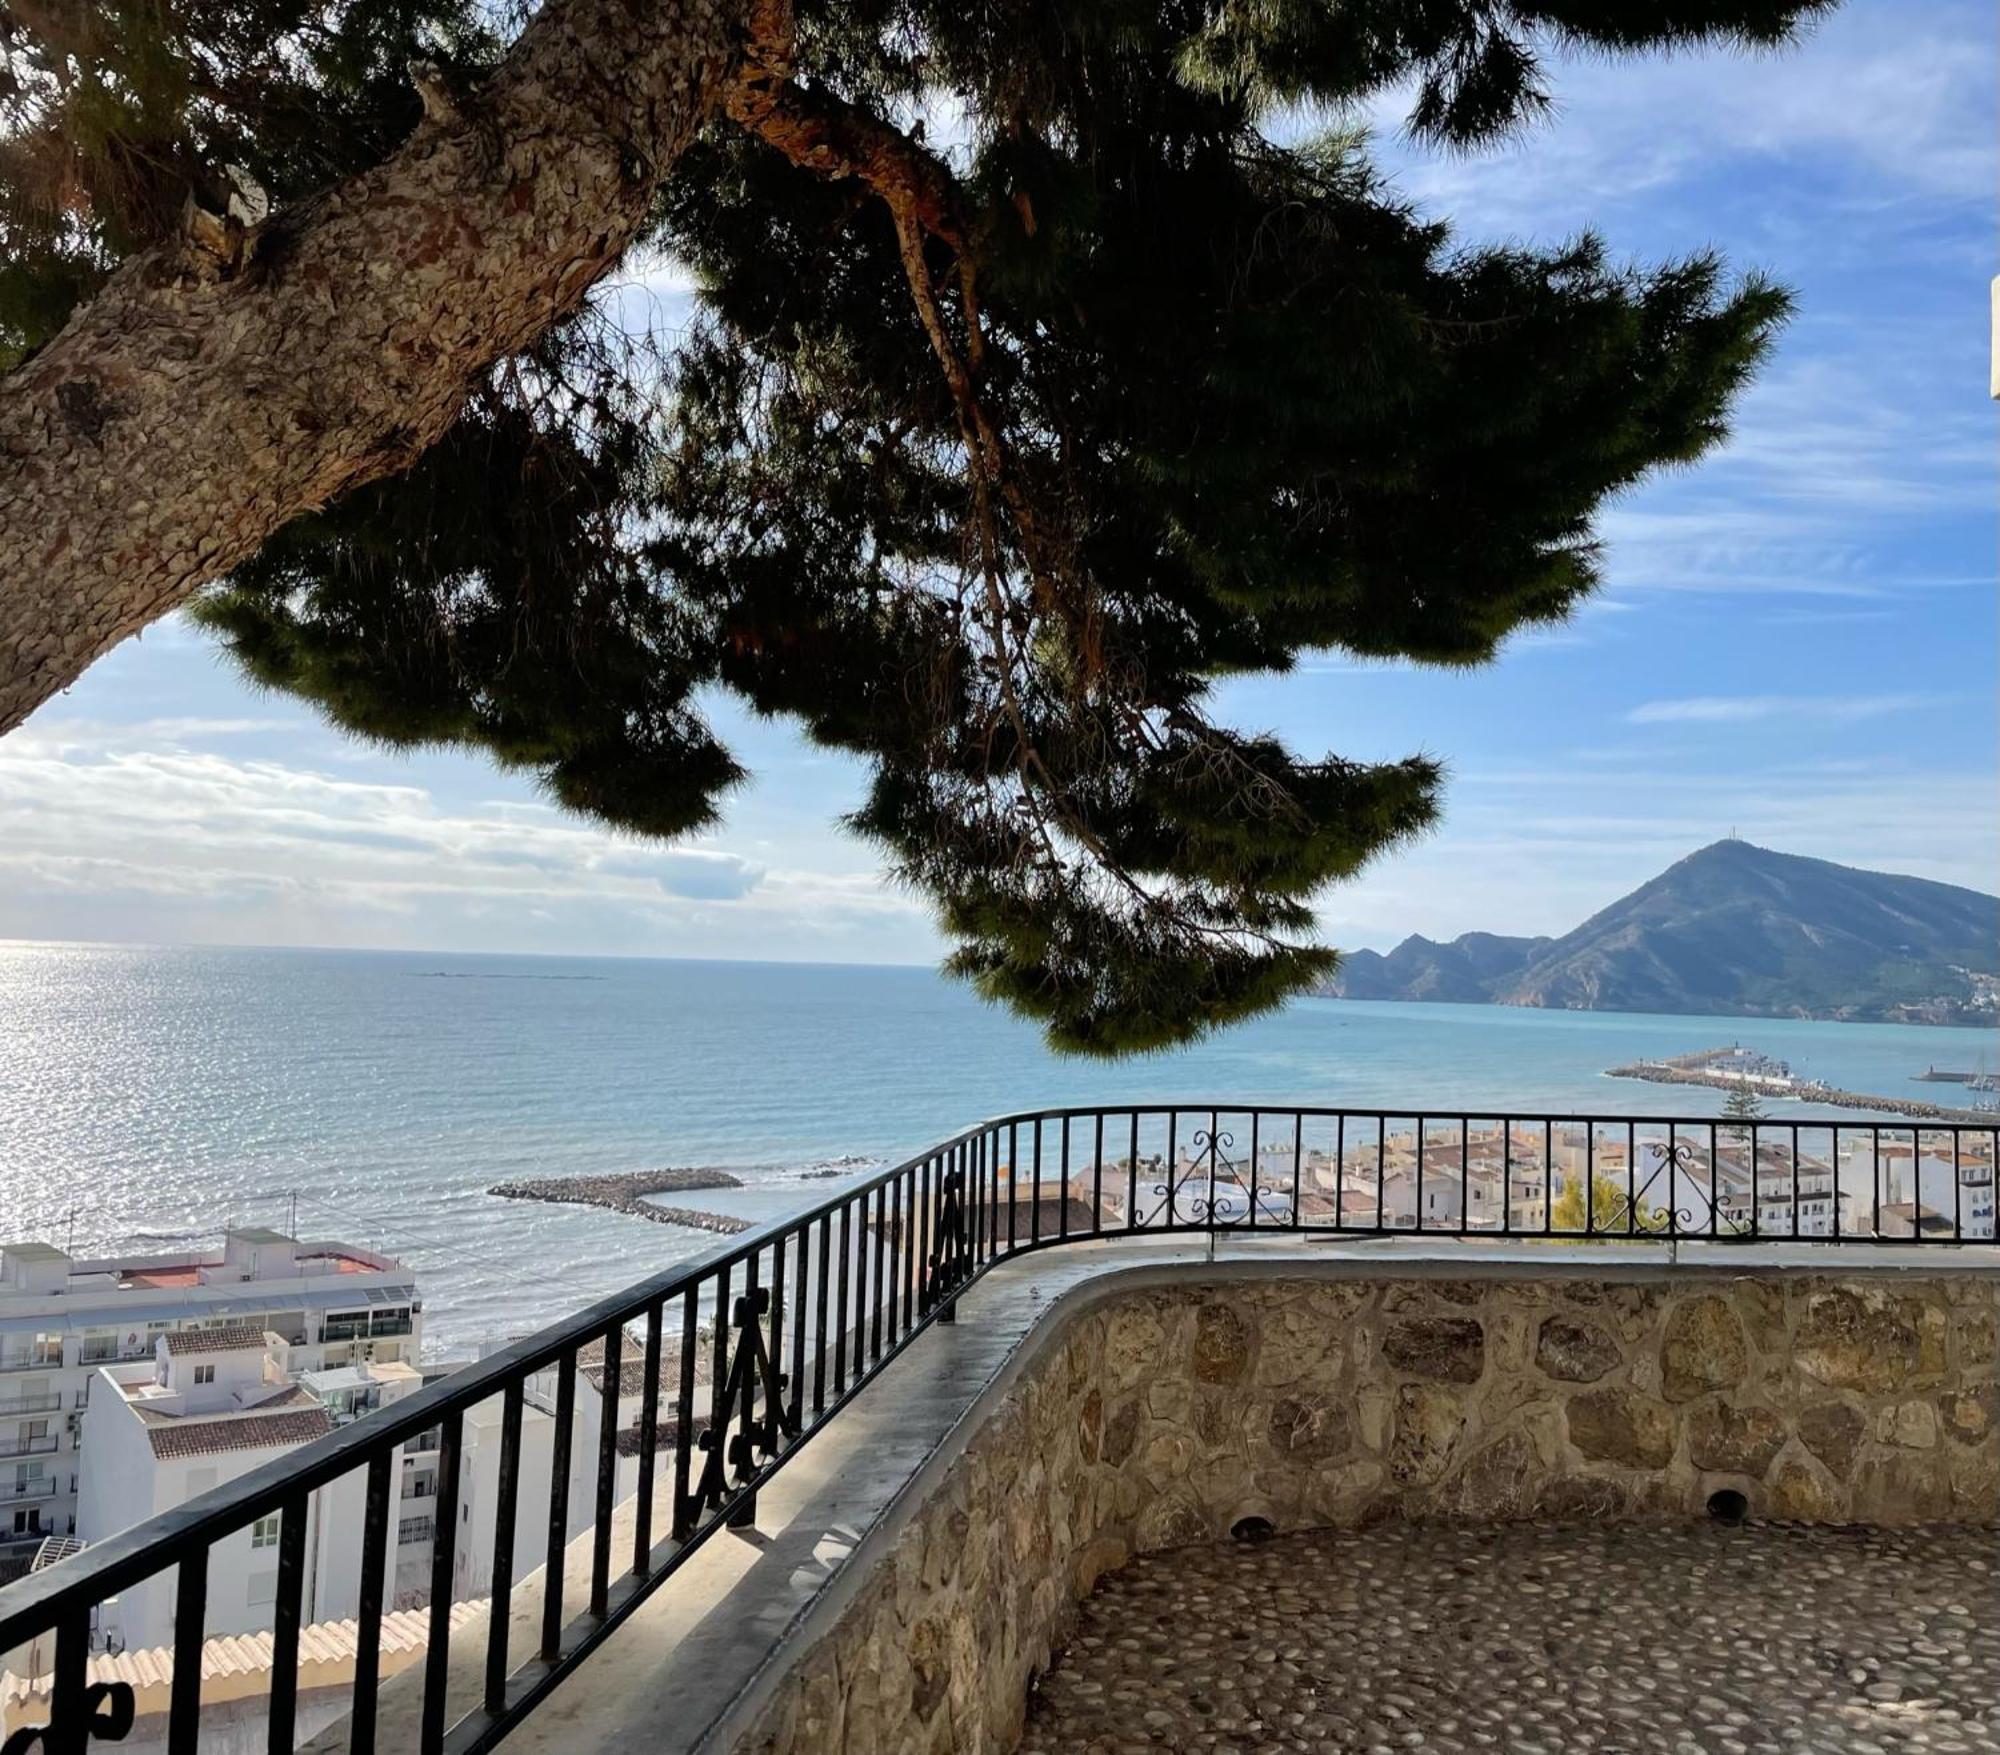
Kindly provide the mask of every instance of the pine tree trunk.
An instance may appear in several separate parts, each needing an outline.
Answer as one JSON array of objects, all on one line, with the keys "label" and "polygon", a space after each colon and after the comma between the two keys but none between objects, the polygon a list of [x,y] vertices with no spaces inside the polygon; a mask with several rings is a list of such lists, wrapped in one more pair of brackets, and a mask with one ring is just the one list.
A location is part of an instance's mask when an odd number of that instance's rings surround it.
[{"label": "pine tree trunk", "polygon": [[188,232],[131,260],[40,354],[0,381],[0,732],[10,729],[108,649],[247,557],[287,521],[357,485],[405,467],[449,426],[469,385],[490,362],[523,348],[616,263],[644,220],[660,180],[713,107],[736,60],[744,0],[548,0],[499,71],[475,97],[425,89],[429,118],[390,160],[249,232],[191,210]]}]

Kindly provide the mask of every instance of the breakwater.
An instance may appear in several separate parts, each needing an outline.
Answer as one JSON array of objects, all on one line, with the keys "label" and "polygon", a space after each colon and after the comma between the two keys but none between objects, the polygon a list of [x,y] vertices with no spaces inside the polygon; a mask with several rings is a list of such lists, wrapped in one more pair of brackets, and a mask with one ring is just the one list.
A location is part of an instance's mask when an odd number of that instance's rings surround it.
[{"label": "breakwater", "polygon": [[525,1179],[494,1185],[488,1192],[501,1198],[596,1206],[643,1219],[725,1235],[733,1235],[751,1228],[752,1220],[685,1207],[656,1205],[647,1196],[743,1186],[742,1179],[726,1171],[709,1168],[672,1168],[659,1170],[575,1177]]},{"label": "breakwater", "polygon": [[1852,1092],[1815,1081],[1795,1080],[1779,1091],[1767,1083],[1746,1081],[1743,1077],[1683,1064],[1689,1057],[1680,1057],[1680,1061],[1642,1062],[1607,1069],[1607,1076],[1642,1080],[1653,1083],[1702,1086],[1725,1090],[1751,1089],[1756,1095],[1952,1124],[2000,1127],[2000,1113],[1941,1105],[1917,1099]]}]

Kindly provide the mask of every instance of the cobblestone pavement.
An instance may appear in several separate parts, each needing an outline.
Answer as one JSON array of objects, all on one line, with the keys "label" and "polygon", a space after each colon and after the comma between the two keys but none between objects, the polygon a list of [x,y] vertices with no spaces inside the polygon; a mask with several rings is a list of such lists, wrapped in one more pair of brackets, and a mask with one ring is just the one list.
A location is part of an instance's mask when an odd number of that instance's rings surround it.
[{"label": "cobblestone pavement", "polygon": [[1570,1755],[2000,1755],[2000,1541],[1991,1530],[1905,1532],[1769,1526],[1385,1525],[1361,1532],[1323,1532],[1144,1556],[1104,1580],[1032,1703],[1021,1755],[1154,1755],[1162,1749],[1210,1755],[1406,1755],[1406,1751]]}]

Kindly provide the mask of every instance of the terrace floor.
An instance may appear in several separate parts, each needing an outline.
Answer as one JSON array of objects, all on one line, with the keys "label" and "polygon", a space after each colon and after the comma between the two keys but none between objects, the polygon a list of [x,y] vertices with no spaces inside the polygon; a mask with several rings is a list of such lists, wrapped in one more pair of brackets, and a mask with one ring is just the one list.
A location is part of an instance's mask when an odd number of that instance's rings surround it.
[{"label": "terrace floor", "polygon": [[1196,1755],[1403,1755],[1407,1751],[1559,1755],[2000,1755],[2000,1550],[1987,1530],[1896,1531],[1743,1525],[1601,1526],[1384,1524],[1365,1531],[1306,1534],[1143,1556],[1105,1579],[1032,1704],[1020,1755]]}]

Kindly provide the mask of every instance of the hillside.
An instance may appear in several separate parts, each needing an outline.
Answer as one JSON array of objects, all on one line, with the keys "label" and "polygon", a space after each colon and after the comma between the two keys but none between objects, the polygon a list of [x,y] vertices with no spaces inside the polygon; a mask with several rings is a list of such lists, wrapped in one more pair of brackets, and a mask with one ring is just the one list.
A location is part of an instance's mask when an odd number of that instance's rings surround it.
[{"label": "hillside", "polygon": [[1694,853],[1560,938],[1517,938],[1473,931],[1445,944],[1412,935],[1388,954],[1351,952],[1326,991],[1331,997],[1479,1002],[1571,1009],[1991,1024],[2000,1014],[2000,898],[1927,880],[1857,869],[1724,840]]}]

